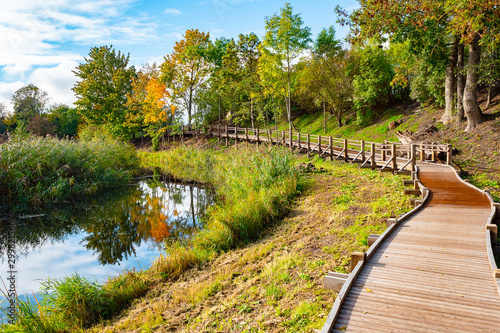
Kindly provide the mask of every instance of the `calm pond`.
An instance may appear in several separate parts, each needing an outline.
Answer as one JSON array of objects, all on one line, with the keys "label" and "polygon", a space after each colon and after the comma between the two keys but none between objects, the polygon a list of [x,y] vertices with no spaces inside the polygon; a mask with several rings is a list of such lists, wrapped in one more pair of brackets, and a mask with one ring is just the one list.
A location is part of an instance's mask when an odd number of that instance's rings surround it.
[{"label": "calm pond", "polygon": [[[152,177],[139,180],[135,184],[105,193],[91,200],[84,200],[50,212],[24,214],[14,218],[0,217],[0,255],[2,259],[0,267],[0,276],[7,286],[11,269],[8,262],[8,247],[14,248],[15,257],[15,278],[17,294],[21,296],[40,291],[40,283],[48,278],[59,279],[74,273],[103,282],[109,277],[117,275],[124,270],[134,269],[138,270],[148,268],[162,251],[162,244],[169,240],[185,240],[203,226],[203,215],[207,207],[213,204],[213,197],[210,191],[194,185],[188,185],[169,182],[166,177]],[[0,308],[5,308],[8,304],[0,292]],[[5,292],[6,287],[0,282],[0,288]],[[14,242],[8,235],[14,236]]]}]

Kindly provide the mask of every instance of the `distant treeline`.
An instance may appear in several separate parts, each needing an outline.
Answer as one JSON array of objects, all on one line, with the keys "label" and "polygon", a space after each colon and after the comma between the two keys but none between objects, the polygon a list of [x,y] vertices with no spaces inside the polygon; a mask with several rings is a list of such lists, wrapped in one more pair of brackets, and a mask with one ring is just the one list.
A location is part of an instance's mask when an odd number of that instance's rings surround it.
[{"label": "distant treeline", "polygon": [[309,29],[288,3],[276,13],[265,18],[265,33],[261,40],[255,33],[241,34],[236,39],[222,37],[211,41],[209,33],[189,28],[160,65],[148,64],[139,69],[129,65],[129,57],[109,46],[92,47],[86,60],[74,70],[78,80],[73,89],[77,98],[75,110],[61,104],[46,109],[47,94],[31,84],[20,89],[13,95],[14,115],[1,114],[0,134],[19,126],[35,134],[75,135],[79,125],[103,126],[123,140],[150,136],[156,148],[161,137],[185,118],[191,126],[226,121],[239,125],[269,126],[286,117],[291,129],[294,117],[309,112],[329,113],[339,126],[352,119],[362,126],[366,125],[384,109],[394,103],[409,99],[446,108],[442,120],[445,124],[467,120],[467,131],[475,128],[483,119],[476,95],[478,88],[488,88],[488,109],[492,92],[500,79],[500,8],[492,2],[469,1],[435,2],[413,0],[376,2],[360,0],[361,7],[350,14],[338,6],[336,12],[339,23],[350,26],[351,30],[345,44],[336,38],[334,26],[324,28],[314,40]]}]

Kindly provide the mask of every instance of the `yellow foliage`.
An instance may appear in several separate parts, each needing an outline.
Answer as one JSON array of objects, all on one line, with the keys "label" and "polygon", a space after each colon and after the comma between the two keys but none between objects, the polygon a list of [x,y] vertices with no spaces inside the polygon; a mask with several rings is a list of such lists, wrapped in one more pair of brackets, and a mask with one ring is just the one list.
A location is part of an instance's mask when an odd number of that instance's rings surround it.
[{"label": "yellow foliage", "polygon": [[[143,109],[144,111],[144,120],[146,124],[153,124],[161,122],[166,122],[168,118],[168,114],[165,110],[170,96],[166,88],[166,84],[160,83],[158,79],[154,77],[151,77],[146,86],[146,96]],[[171,110],[174,106],[170,106]]]}]

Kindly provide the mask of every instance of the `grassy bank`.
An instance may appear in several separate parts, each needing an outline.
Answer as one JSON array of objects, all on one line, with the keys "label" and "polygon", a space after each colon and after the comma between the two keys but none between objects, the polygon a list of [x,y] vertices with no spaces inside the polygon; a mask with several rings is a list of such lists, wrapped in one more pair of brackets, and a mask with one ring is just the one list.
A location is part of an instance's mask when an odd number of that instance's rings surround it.
[{"label": "grassy bank", "polygon": [[365,251],[368,247],[366,242],[368,234],[384,232],[386,218],[398,215],[411,209],[407,196],[403,195],[402,177],[359,168],[353,164],[323,162],[318,159],[312,159],[317,168],[325,169],[304,175],[307,186],[301,188],[301,195],[295,198],[289,214],[278,223],[272,224],[259,239],[244,246],[223,252],[209,262],[186,271],[177,279],[155,286],[146,298],[140,300],[118,320],[96,326],[88,331],[95,332],[150,332],[155,331],[196,332],[316,332],[324,323],[337,294],[322,287],[323,278],[328,271],[347,272],[351,251]]},{"label": "grassy bank", "polygon": [[209,182],[214,186],[219,198],[218,204],[210,209],[204,230],[200,232],[188,242],[166,244],[166,254],[158,259],[149,270],[138,272],[125,272],[116,278],[111,279],[102,285],[76,275],[57,281],[46,281],[44,296],[35,302],[21,303],[19,309],[19,318],[15,325],[6,325],[0,328],[7,332],[58,332],[81,331],[102,320],[108,320],[130,305],[138,297],[167,280],[174,281],[189,268],[196,266],[214,259],[222,252],[236,248],[258,239],[262,231],[289,209],[292,197],[297,193],[298,175],[294,166],[294,157],[284,149],[271,149],[230,151],[198,150],[186,146],[171,151],[156,154],[142,153],[143,166],[159,166],[177,177]]},{"label": "grassy bank", "polygon": [[165,171],[179,178],[194,180],[210,183],[214,187],[220,202],[208,212],[208,221],[203,230],[194,237],[189,244],[170,244],[166,251],[167,255],[159,259],[153,268],[165,277],[177,277],[187,268],[210,259],[216,254],[255,240],[270,222],[282,216],[289,209],[291,198],[297,193],[298,175],[294,166],[294,158],[286,149],[272,148],[263,148],[259,150],[242,150],[230,149],[225,151],[205,150],[198,150],[188,147],[181,147],[172,151],[151,155],[143,153],[142,158],[146,166],[164,167]]},{"label": "grassy bank", "polygon": [[34,206],[38,206],[70,200],[73,196],[91,195],[104,188],[123,184],[130,180],[138,165],[138,159],[135,152],[130,146],[111,139],[97,139],[85,141],[80,141],[52,138],[44,138],[32,136],[20,136],[11,138],[8,142],[0,146],[0,204],[10,205],[13,210],[19,211]]}]

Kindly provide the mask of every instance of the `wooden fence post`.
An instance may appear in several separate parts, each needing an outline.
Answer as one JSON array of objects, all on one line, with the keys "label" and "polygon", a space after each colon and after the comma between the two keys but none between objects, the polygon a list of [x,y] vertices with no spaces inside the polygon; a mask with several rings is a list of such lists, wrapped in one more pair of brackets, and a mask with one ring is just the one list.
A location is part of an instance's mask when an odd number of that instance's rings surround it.
[{"label": "wooden fence post", "polygon": [[321,140],[322,142],[321,137],[321,135],[319,135],[318,138],[318,154],[320,157],[322,153],[321,146]]},{"label": "wooden fence post", "polygon": [[371,143],[371,155],[370,159],[371,165],[372,167],[376,167],[375,152],[375,143]]},{"label": "wooden fence post", "polygon": [[307,134],[307,157],[310,158],[310,134]]},{"label": "wooden fence post", "polygon": [[394,144],[392,144],[391,148],[392,162],[393,170],[397,170],[397,166],[396,153],[396,145]]},{"label": "wooden fence post", "polygon": [[411,172],[413,172],[415,171],[416,159],[416,146],[415,144],[411,144],[410,150],[411,166]]},{"label": "wooden fence post", "polygon": [[329,137],[329,157],[330,161],[333,161],[333,139],[330,135]]},{"label": "wooden fence post", "polygon": [[184,125],[181,125],[182,135],[182,143],[184,143],[185,135]]},{"label": "wooden fence post", "polygon": [[248,133],[248,129],[249,128],[245,127],[245,135],[246,147],[248,147],[248,140],[249,142]]},{"label": "wooden fence post", "polygon": [[220,142],[221,138],[220,125],[217,125],[217,131],[218,139]]},{"label": "wooden fence post", "polygon": [[386,147],[385,142],[382,146],[381,157],[382,161],[385,162],[386,158]]},{"label": "wooden fence post", "polygon": [[423,143],[420,146],[420,161],[422,162],[426,160],[425,156],[425,152],[424,147],[425,147]]},{"label": "wooden fence post", "polygon": [[451,165],[452,157],[452,146],[453,145],[449,144],[447,146],[446,164],[449,165]]},{"label": "wooden fence post", "polygon": [[348,150],[347,152],[348,144],[348,140],[346,139],[344,139],[344,161],[347,162],[348,160]]},{"label": "wooden fence post", "polygon": [[300,152],[301,148],[301,140],[300,142],[301,138],[301,134],[302,133],[298,132],[298,152]]},{"label": "wooden fence post", "polygon": [[236,125],[235,130],[235,145],[237,148],[238,144],[238,129]]},{"label": "wooden fence post", "polygon": [[225,133],[226,145],[225,143],[226,147],[227,147],[229,143],[229,137],[228,130],[228,126],[225,126]]},{"label": "wooden fence post", "polygon": [[259,132],[259,128],[256,129],[257,146],[258,148],[260,145],[260,141]]},{"label": "wooden fence post", "polygon": [[435,162],[436,162],[436,156],[437,158],[436,149],[436,144],[433,142],[431,146],[432,148],[432,161]]},{"label": "wooden fence post", "polygon": [[362,163],[366,162],[365,161],[365,141],[363,140],[362,139],[360,143],[361,155]]},{"label": "wooden fence post", "polygon": [[292,151],[292,143],[293,133],[291,127],[289,130],[289,141],[290,151]]}]

